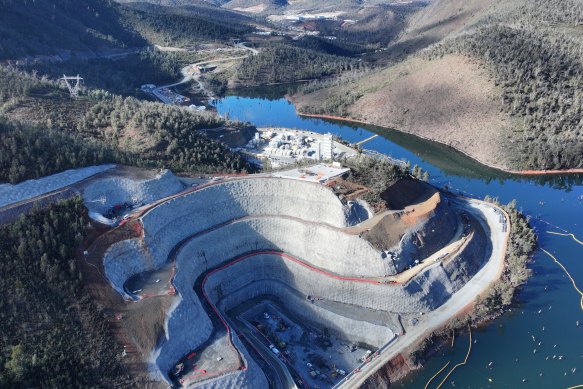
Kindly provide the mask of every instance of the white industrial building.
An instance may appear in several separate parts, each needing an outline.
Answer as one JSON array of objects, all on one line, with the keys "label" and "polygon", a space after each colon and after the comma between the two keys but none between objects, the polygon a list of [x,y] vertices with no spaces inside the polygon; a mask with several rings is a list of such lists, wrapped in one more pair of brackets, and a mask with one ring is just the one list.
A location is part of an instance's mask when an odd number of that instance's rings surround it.
[{"label": "white industrial building", "polygon": [[259,159],[268,159],[274,166],[282,166],[295,163],[295,161],[305,159],[311,159],[315,161],[331,161],[356,152],[348,147],[340,148],[336,147],[332,134],[320,135],[322,134],[314,134],[303,131],[284,129],[275,129],[271,131],[262,130],[257,132],[253,139],[251,139],[245,147],[247,154],[250,154]]}]

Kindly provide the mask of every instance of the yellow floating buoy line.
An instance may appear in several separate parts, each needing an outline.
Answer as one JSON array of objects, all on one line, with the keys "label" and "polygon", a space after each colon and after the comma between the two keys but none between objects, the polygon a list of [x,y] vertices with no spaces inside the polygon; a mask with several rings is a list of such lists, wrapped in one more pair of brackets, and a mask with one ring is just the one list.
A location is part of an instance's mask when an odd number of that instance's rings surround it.
[{"label": "yellow floating buoy line", "polygon": [[433,380],[434,379],[451,363],[451,361],[448,361],[435,375],[431,377],[425,386],[424,389],[427,389],[429,385]]},{"label": "yellow floating buoy line", "polygon": [[[451,362],[452,361],[448,361],[437,373],[432,376],[426,384],[424,388],[425,389],[427,389],[430,383],[442,372],[443,372]],[[451,347],[453,348],[455,340],[455,329],[452,329],[452,336]]]},{"label": "yellow floating buoy line", "polygon": [[573,285],[574,289],[581,295],[580,305],[582,310],[583,310],[583,292],[577,286],[575,281],[563,264],[553,255],[545,249],[541,248],[541,250],[554,260],[563,270],[570,280]]},{"label": "yellow floating buoy line", "polygon": [[543,223],[548,225],[549,226],[565,232],[566,233],[570,232],[569,231],[559,226],[541,218],[537,217],[536,220]]},{"label": "yellow floating buoy line", "polygon": [[583,241],[579,240],[573,233],[562,233],[550,231],[546,231],[550,234],[562,236],[570,236],[574,240],[581,245],[583,245]]},{"label": "yellow floating buoy line", "polygon": [[[553,255],[546,250],[541,248],[541,250],[547,254],[550,257],[562,268],[565,273],[569,278],[574,288],[581,296],[580,305],[583,311],[583,292],[579,289],[574,280],[563,264]],[[583,241],[579,240],[573,233],[562,233],[551,231],[547,231],[547,233],[560,236],[567,236],[572,238],[576,242],[581,245],[583,245]],[[566,389],[572,389],[583,388],[583,384],[569,387]],[[565,231],[564,229],[560,228],[561,230]]]},{"label": "yellow floating buoy line", "polygon": [[468,351],[465,358],[463,362],[457,364],[452,368],[441,382],[437,387],[436,389],[442,388],[441,387],[449,377],[457,368],[466,364],[469,358],[471,352],[472,346],[472,334],[470,325],[468,323],[469,337],[469,346]]}]

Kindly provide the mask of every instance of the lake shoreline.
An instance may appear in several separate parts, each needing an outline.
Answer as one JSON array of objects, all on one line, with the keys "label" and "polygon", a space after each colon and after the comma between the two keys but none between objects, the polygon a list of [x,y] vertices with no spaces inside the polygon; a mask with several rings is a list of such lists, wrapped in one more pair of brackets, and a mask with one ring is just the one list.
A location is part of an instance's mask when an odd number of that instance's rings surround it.
[{"label": "lake shoreline", "polygon": [[[390,130],[402,132],[402,133],[418,137],[422,139],[438,143],[452,148],[482,165],[492,169],[498,170],[504,173],[516,175],[529,176],[552,175],[577,174],[583,174],[583,168],[576,168],[560,170],[515,170],[504,167],[486,163],[465,152],[446,143],[431,138],[416,134],[412,134],[401,130],[382,126],[372,123],[360,120],[331,115],[302,113],[296,110],[297,115],[301,117],[324,119],[342,121],[357,124],[370,125]],[[288,101],[294,102],[287,97]]]}]

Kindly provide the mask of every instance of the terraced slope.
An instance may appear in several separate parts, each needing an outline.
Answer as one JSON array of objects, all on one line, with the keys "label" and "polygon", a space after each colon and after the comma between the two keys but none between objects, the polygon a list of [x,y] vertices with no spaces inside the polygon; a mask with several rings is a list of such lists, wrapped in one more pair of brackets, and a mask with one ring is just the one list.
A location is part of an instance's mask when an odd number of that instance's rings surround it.
[{"label": "terraced slope", "polygon": [[[365,343],[376,349],[403,331],[397,315],[417,315],[421,312],[429,312],[440,306],[478,271],[485,260],[486,232],[479,223],[474,223],[472,236],[462,243],[458,252],[449,258],[447,254],[418,268],[403,285],[389,279],[422,258],[417,246],[404,239],[396,245],[404,255],[389,256],[375,248],[366,240],[350,233],[354,223],[352,205],[340,201],[329,188],[319,184],[279,178],[258,177],[230,180],[172,197],[142,214],[143,236],[114,243],[104,255],[105,274],[119,292],[133,299],[156,298],[126,289],[125,284],[132,276],[170,266],[172,270],[172,288],[168,293],[177,295],[159,344],[152,354],[151,364],[165,380],[178,361],[194,352],[198,355],[197,364],[209,365],[204,377],[194,374],[181,379],[183,384],[213,382],[228,386],[247,387],[265,387],[264,377],[223,317],[226,311],[250,299],[266,295],[276,296],[288,302],[288,308],[301,317],[337,332],[345,338]],[[448,219],[447,215],[436,211],[439,197],[437,193],[432,197],[415,205],[421,212],[414,217],[414,210],[403,211],[404,217],[417,220],[402,226],[404,236],[413,225],[416,229],[431,228],[431,220]],[[383,326],[342,313],[342,306],[388,313],[392,319]],[[306,306],[306,296],[316,296],[325,301],[333,302],[340,308],[330,311],[322,306]],[[225,359],[224,370],[213,370],[210,356],[217,352]],[[452,237],[444,233],[441,246],[448,244]]]}]

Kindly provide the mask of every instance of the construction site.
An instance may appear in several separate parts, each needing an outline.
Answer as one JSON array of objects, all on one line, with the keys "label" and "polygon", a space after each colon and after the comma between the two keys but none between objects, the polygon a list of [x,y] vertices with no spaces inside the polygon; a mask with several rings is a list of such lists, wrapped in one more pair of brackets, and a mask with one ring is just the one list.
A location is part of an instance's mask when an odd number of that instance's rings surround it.
[{"label": "construction site", "polygon": [[[408,177],[397,180],[381,194],[387,206],[377,213],[361,197],[368,189],[349,180],[350,169],[333,165],[317,165],[310,168],[242,176],[203,177],[195,179],[178,178],[168,171],[128,176],[111,171],[79,186],[95,222],[114,217],[114,226],[95,239],[84,251],[85,261],[113,291],[104,299],[128,353],[126,357],[145,365],[155,380],[177,387],[302,388],[358,387],[358,383],[419,339],[426,332],[445,323],[499,275],[507,232],[505,215],[491,205],[444,195],[427,183]],[[121,203],[129,208],[113,212]]]},{"label": "construction site", "polygon": [[266,127],[264,128],[258,128],[253,137],[244,147],[236,149],[251,157],[254,160],[261,162],[268,162],[273,167],[280,167],[294,164],[302,160],[323,161],[330,161],[353,157],[357,155],[357,150],[335,141],[331,134],[321,134],[303,130],[284,128]]}]

